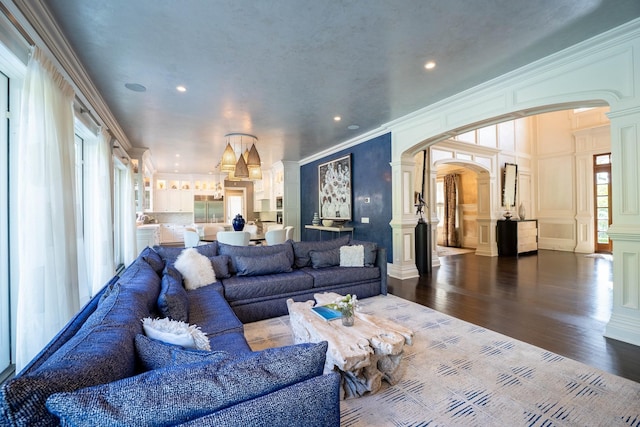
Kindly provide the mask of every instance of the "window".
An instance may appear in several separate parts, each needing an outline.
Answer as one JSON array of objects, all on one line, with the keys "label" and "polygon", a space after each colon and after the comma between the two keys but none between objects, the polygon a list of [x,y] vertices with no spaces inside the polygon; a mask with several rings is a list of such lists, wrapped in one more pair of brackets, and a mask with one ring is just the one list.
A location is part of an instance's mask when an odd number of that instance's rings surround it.
[{"label": "window", "polygon": [[[0,326],[0,381],[2,377],[2,373],[11,366],[11,351],[12,347],[11,342],[12,329],[11,308],[10,275],[9,255],[10,251],[9,224],[9,155],[8,120],[5,116],[0,122],[0,161],[2,174],[0,178],[0,198],[2,209],[0,213]],[[9,78],[0,72],[0,111],[9,111]]]},{"label": "window", "polygon": [[113,180],[113,222],[114,244],[114,264],[118,270],[125,266],[124,245],[124,233],[125,231],[123,213],[123,201],[126,193],[124,187],[126,184],[126,166],[118,158],[114,157]]}]

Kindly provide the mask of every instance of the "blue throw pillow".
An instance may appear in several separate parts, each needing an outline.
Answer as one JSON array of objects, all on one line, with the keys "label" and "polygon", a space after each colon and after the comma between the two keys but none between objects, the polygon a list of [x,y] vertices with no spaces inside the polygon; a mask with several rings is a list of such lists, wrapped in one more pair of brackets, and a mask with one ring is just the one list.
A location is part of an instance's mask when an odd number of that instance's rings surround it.
[{"label": "blue throw pillow", "polygon": [[135,343],[137,354],[140,359],[145,370],[151,370],[192,363],[203,362],[218,362],[231,357],[230,354],[224,351],[210,351],[191,349],[187,349],[180,346],[174,345],[150,338],[142,334],[138,334],[135,339]]},{"label": "blue throw pillow", "polygon": [[284,252],[289,260],[290,267],[294,265],[294,253],[292,243],[292,241],[287,241],[281,244],[266,246],[237,246],[219,243],[219,251],[220,255],[228,255],[230,258],[230,273],[234,274],[238,272],[237,263],[237,256],[251,257],[255,257],[274,254],[275,253]]},{"label": "blue throw pillow", "polygon": [[189,303],[186,289],[183,287],[181,273],[168,264],[164,271],[161,284],[161,290],[157,301],[158,309],[163,317],[167,317],[176,320],[188,323]]},{"label": "blue throw pillow", "polygon": [[340,248],[334,248],[330,249],[321,251],[311,250],[309,253],[310,258],[312,267],[316,269],[329,267],[336,266],[340,265]]},{"label": "blue throw pillow", "polygon": [[295,256],[295,266],[299,268],[305,267],[311,265],[310,251],[314,250],[316,251],[320,251],[337,248],[349,244],[350,238],[349,234],[332,240],[320,241],[305,241],[293,242],[293,248]]},{"label": "blue throw pillow", "polygon": [[164,262],[158,253],[151,248],[147,247],[140,253],[139,257],[148,263],[154,270],[159,276],[162,272],[164,267]]},{"label": "blue throw pillow", "polygon": [[270,255],[254,256],[236,256],[235,258],[237,273],[238,276],[256,276],[270,274],[284,273],[292,271],[291,263],[286,253],[282,252],[278,252]]},{"label": "blue throw pillow", "polygon": [[[153,250],[155,250],[165,262],[165,264],[173,264],[184,248],[180,247],[174,247],[158,245],[153,247]],[[212,257],[218,255],[218,242],[213,242],[203,245],[199,245],[194,247],[199,253],[207,257]]]},{"label": "blue throw pillow", "polygon": [[310,343],[270,349],[215,363],[205,362],[182,365],[150,371],[114,382],[71,392],[53,394],[47,401],[47,410],[59,417],[62,425],[95,425],[98,419],[102,425],[174,425],[209,414],[232,405],[270,393],[317,376],[322,375],[326,355],[327,341],[319,343]]},{"label": "blue throw pillow", "polygon": [[228,278],[231,276],[229,269],[230,256],[225,255],[218,255],[220,256],[209,257],[217,280]]}]

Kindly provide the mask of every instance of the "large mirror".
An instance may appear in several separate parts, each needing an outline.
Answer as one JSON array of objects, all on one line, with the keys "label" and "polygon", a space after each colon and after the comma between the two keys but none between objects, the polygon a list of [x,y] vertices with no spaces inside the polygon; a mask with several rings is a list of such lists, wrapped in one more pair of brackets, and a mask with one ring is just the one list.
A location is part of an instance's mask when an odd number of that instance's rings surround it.
[{"label": "large mirror", "polygon": [[502,201],[502,205],[508,208],[515,206],[516,201],[517,183],[517,165],[510,163],[505,163],[504,171],[503,176],[503,186]]}]

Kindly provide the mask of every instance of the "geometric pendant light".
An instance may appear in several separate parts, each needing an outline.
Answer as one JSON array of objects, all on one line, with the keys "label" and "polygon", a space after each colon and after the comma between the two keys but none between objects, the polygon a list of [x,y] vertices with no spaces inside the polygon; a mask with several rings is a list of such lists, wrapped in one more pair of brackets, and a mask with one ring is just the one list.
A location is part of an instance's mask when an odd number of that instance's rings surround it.
[{"label": "geometric pendant light", "polygon": [[[229,133],[224,136],[227,138],[227,144],[220,163],[222,172],[228,172],[232,173],[233,177],[237,179],[247,178],[251,180],[262,180],[261,162],[259,154],[255,145],[257,138],[253,135],[242,133]],[[250,150],[246,150],[242,153],[243,147],[243,137],[252,138],[253,142]],[[240,153],[237,158],[235,152],[236,142],[240,143]],[[234,137],[239,141],[233,141]]]}]

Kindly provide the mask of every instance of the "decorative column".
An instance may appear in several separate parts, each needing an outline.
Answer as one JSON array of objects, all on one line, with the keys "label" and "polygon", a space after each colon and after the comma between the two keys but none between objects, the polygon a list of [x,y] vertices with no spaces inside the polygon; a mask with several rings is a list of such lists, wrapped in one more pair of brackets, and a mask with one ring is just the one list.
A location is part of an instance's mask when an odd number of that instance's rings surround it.
[{"label": "decorative column", "polygon": [[417,221],[414,204],[414,178],[415,162],[412,157],[403,155],[400,160],[391,163],[392,171],[392,193],[393,199],[391,229],[392,227],[393,263],[389,267],[388,274],[394,278],[405,279],[420,276],[416,267],[415,248],[415,229]]},{"label": "decorative column", "polygon": [[613,222],[608,232],[613,244],[613,304],[611,318],[606,328],[605,336],[640,346],[640,172],[638,168],[640,161],[640,112],[636,108],[625,111],[613,111],[608,114],[611,121],[612,183],[612,202]]}]

